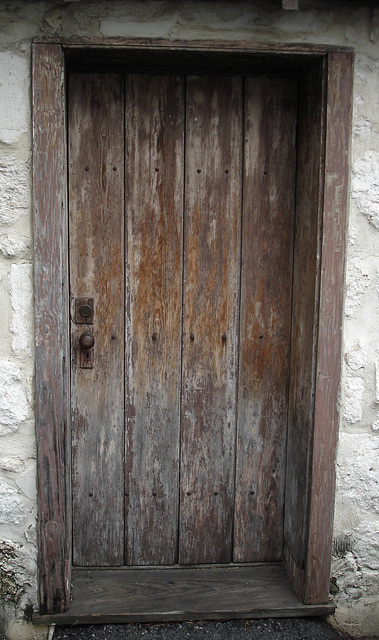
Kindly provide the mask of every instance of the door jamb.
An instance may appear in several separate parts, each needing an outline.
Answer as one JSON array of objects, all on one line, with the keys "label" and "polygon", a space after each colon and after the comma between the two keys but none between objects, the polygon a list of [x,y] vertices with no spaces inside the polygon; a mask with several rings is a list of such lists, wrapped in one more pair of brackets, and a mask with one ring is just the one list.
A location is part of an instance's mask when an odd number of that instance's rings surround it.
[{"label": "door jamb", "polygon": [[[211,42],[176,42],[159,40],[71,39],[51,42],[34,42],[33,48],[33,186],[36,361],[36,420],[38,487],[39,591],[41,614],[64,612],[69,607],[71,575],[71,526],[69,377],[70,357],[69,353],[67,158],[65,73],[67,55],[76,51],[88,54],[93,49],[109,52],[188,52],[188,56],[198,53],[251,56],[251,60],[300,61],[307,72],[318,64],[324,93],[320,103],[323,125],[320,130],[317,187],[317,245],[312,279],[313,295],[313,340],[310,367],[311,388],[307,407],[310,419],[305,440],[304,466],[296,470],[295,484],[309,478],[302,505],[304,516],[299,532],[302,542],[300,557],[289,538],[285,544],[285,565],[299,597],[306,604],[321,604],[328,600],[335,480],[334,465],[339,415],[338,408],[341,361],[342,322],[346,226],[349,179],[349,146],[352,108],[353,56],[352,50],[321,45],[283,45]],[[286,518],[295,506],[287,495]]]}]

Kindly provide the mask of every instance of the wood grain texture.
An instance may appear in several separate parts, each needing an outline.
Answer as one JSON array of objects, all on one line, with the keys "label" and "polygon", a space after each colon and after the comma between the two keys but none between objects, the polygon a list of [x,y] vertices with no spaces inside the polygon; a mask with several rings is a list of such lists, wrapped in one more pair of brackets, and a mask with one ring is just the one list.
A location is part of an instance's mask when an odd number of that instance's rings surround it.
[{"label": "wood grain texture", "polygon": [[67,287],[67,260],[66,139],[64,64],[62,48],[58,45],[34,45],[33,50],[33,202],[34,224],[34,258],[36,361],[36,375],[35,396],[39,509],[38,520],[40,608],[42,612],[60,612],[65,610],[69,603],[70,575],[70,513],[69,464],[66,453],[66,431],[69,427],[67,367],[69,359]]},{"label": "wood grain texture", "polygon": [[205,562],[229,562],[231,558],[232,514],[234,473],[236,385],[238,334],[241,181],[242,129],[242,84],[240,78],[189,77],[187,81],[185,219],[184,261],[183,329],[181,469],[179,562],[183,564]]},{"label": "wood grain texture", "polygon": [[327,101],[325,155],[325,176],[323,210],[323,232],[320,292],[320,318],[318,336],[315,408],[309,514],[309,544],[306,565],[304,603],[320,603],[327,602],[330,576],[332,531],[334,507],[335,475],[335,458],[339,413],[338,409],[341,368],[341,349],[347,209],[348,203],[350,134],[351,130],[353,77],[353,53],[330,53],[328,57]]},{"label": "wood grain texture", "polygon": [[279,43],[253,42],[249,40],[228,41],[224,40],[188,40],[156,38],[143,38],[83,36],[57,37],[57,35],[46,35],[36,38],[36,42],[60,44],[66,52],[77,50],[83,54],[83,50],[88,54],[97,49],[105,50],[113,48],[115,55],[119,50],[155,51],[164,50],[168,52],[173,51],[189,51],[195,54],[202,51],[211,52],[225,51],[229,53],[236,51],[243,51],[253,55],[264,52],[269,53],[278,53],[284,56],[288,53],[311,56],[315,54],[327,54],[331,52],[354,52],[352,47],[336,45],[307,43]]},{"label": "wood grain texture", "polygon": [[[94,298],[94,323],[88,326],[72,322],[72,404],[73,528],[73,563],[82,566],[120,565],[124,563],[124,282],[123,274],[124,256],[123,220],[124,216],[124,118],[122,77],[118,75],[74,74],[69,77],[69,196],[70,222],[70,269],[72,318],[75,319],[75,298]],[[80,368],[79,335],[86,329],[95,335],[94,369]]]},{"label": "wood grain texture", "polygon": [[283,508],[286,465],[285,460],[287,428],[289,349],[291,317],[292,270],[295,167],[295,145],[297,86],[293,80],[245,79],[245,129],[241,296],[240,354],[239,369],[235,515],[234,524],[234,561],[239,562],[280,560],[282,556],[283,534]]},{"label": "wood grain texture", "polygon": [[127,518],[127,564],[165,564],[177,562],[177,540],[179,461],[181,344],[182,264],[184,116],[184,86],[182,77],[133,75],[126,78],[126,193],[128,284],[127,333],[127,427],[126,450],[127,469],[126,490]]},{"label": "wood grain texture", "polygon": [[[67,216],[65,200],[66,166],[65,150],[64,83],[64,61],[60,44],[38,45],[33,46],[34,190],[36,317],[36,393],[39,497],[40,593],[41,611],[60,611],[69,605],[70,519],[64,504],[70,502],[69,494],[65,496],[66,484],[69,480],[69,458],[65,449],[64,432],[68,427],[67,394],[65,363],[68,359],[67,346],[68,315],[67,310],[65,249],[67,244]],[[345,147],[347,143],[349,108],[351,97],[351,55],[336,53],[340,48],[334,48],[335,53],[329,55],[329,91],[327,124],[332,131],[326,156],[330,172],[326,183],[325,198],[328,208],[326,227],[331,232],[323,247],[324,270],[320,314],[320,348],[319,393],[316,397],[315,443],[312,460],[314,482],[310,487],[314,496],[304,517],[308,540],[304,579],[308,601],[324,599],[327,588],[330,547],[329,533],[334,475],[333,471],[336,411],[335,404],[340,332],[333,299],[340,305],[341,285],[341,251],[333,252],[329,241],[338,243],[343,235],[343,218],[347,179]],[[167,50],[173,52],[187,50],[189,57],[210,52],[234,55],[238,51],[253,57],[257,53],[269,60],[273,51],[284,67],[291,69],[295,58],[311,66],[319,56],[324,56],[333,48],[322,45],[253,45],[249,43],[175,42],[143,40],[123,41],[109,39],[103,51],[130,49],[152,53]],[[77,57],[91,56],[96,47],[99,51],[104,41],[83,38],[66,41],[66,53],[77,51]],[[316,612],[323,610],[324,605],[316,605],[304,610]],[[332,365],[332,374],[328,368],[329,358]],[[330,212],[337,211],[336,221]],[[337,352],[332,344],[337,339]],[[145,620],[152,616],[147,611]],[[97,609],[96,619],[101,620]],[[346,87],[343,79],[346,72]]]},{"label": "wood grain texture", "polygon": [[152,569],[148,568],[105,570],[74,570],[73,585],[73,600],[68,612],[58,617],[35,617],[33,622],[44,624],[91,624],[203,620],[242,619],[325,615],[334,613],[334,606],[330,604],[317,607],[302,605],[295,596],[282,566],[266,566],[202,567],[198,568],[186,567]]},{"label": "wood grain texture", "polygon": [[312,443],[318,315],[319,311],[320,246],[322,233],[321,204],[323,188],[323,148],[325,117],[324,108],[325,100],[324,71],[323,64],[318,64],[299,81],[299,112],[297,136],[297,179],[296,200],[292,327],[291,342],[290,387],[289,400],[286,489],[284,530],[287,564],[298,592],[302,593],[307,539],[310,459],[309,454]]}]

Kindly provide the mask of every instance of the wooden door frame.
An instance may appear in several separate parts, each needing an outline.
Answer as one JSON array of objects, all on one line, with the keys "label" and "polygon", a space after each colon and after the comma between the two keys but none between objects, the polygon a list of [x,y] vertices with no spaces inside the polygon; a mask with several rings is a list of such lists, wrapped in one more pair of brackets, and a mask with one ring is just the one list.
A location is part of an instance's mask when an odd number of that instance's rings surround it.
[{"label": "wooden door frame", "polygon": [[[71,575],[71,523],[69,373],[70,367],[69,330],[66,93],[66,71],[73,63],[78,69],[85,64],[98,68],[112,60],[118,65],[144,60],[169,61],[169,69],[175,69],[175,63],[195,65],[196,69],[214,69],[227,64],[255,74],[295,74],[299,79],[299,106],[302,114],[298,156],[303,163],[298,172],[295,241],[293,318],[288,449],[288,459],[298,461],[289,466],[286,493],[284,563],[299,598],[304,604],[322,604],[328,601],[335,481],[335,459],[339,414],[338,408],[341,367],[341,333],[344,283],[345,241],[349,180],[349,147],[352,109],[353,55],[352,50],[321,45],[276,45],[216,42],[176,42],[160,40],[88,39],[38,41],[33,44],[33,188],[36,360],[36,419],[38,491],[39,594],[41,614],[61,613],[69,608]],[[306,172],[307,180],[301,180],[301,171]]]}]

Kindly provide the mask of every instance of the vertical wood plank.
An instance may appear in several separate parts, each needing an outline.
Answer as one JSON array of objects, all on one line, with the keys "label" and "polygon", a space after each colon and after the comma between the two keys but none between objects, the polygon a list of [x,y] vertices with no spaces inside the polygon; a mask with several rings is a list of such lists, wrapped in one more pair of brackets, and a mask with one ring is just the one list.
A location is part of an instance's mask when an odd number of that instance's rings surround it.
[{"label": "vertical wood plank", "polygon": [[40,613],[60,613],[68,608],[70,594],[70,513],[69,480],[65,466],[67,459],[66,443],[68,387],[67,376],[67,364],[69,360],[68,334],[67,259],[66,140],[64,61],[62,49],[59,45],[33,45],[33,202],[34,224],[34,278],[35,290],[36,378],[35,394],[39,512],[38,520],[39,552]]},{"label": "vertical wood plank", "polygon": [[170,564],[177,561],[177,539],[179,460],[181,340],[183,187],[184,111],[183,78],[172,76],[132,76],[127,77],[126,96],[126,173],[127,195],[126,208],[127,224],[128,298],[127,321],[127,427],[126,450],[127,465],[126,500],[128,517],[127,526],[127,564]]},{"label": "vertical wood plank", "polygon": [[285,559],[297,593],[301,595],[303,591],[308,518],[310,448],[312,441],[314,410],[315,376],[319,298],[319,278],[321,238],[321,203],[323,187],[323,169],[325,105],[324,69],[323,64],[317,64],[299,80],[299,112],[297,136],[297,174],[293,292],[293,312],[291,344],[290,386],[289,401],[286,487],[284,533],[285,539]]},{"label": "vertical wood plank", "polygon": [[232,515],[234,472],[235,413],[239,288],[242,127],[242,84],[240,78],[188,77],[187,85],[184,274],[182,416],[180,537],[179,563],[231,562]]},{"label": "vertical wood plank", "polygon": [[295,141],[297,86],[293,80],[245,79],[245,126],[241,298],[240,358],[239,370],[236,487],[234,533],[234,561],[240,562],[280,560],[282,556],[283,534],[283,498],[285,478],[285,455],[288,397],[289,344],[290,340],[295,168]]},{"label": "vertical wood plank", "polygon": [[328,602],[335,482],[335,456],[339,416],[338,409],[341,362],[342,323],[347,209],[349,180],[349,156],[352,107],[353,73],[353,53],[329,53],[328,60],[327,100],[325,156],[325,176],[323,210],[323,232],[320,292],[320,320],[318,334],[315,407],[310,496],[309,544],[306,562],[306,576],[304,600],[306,604]]},{"label": "vertical wood plank", "polygon": [[[69,199],[70,221],[70,269],[72,312],[72,401],[73,507],[73,563],[82,566],[121,565],[124,560],[124,281],[123,273],[124,263],[123,217],[124,213],[124,143],[123,81],[120,75],[72,74],[69,79]],[[93,370],[80,368],[79,335],[87,330],[94,334],[95,340]],[[94,298],[94,323],[88,325],[75,323],[74,298]]]}]

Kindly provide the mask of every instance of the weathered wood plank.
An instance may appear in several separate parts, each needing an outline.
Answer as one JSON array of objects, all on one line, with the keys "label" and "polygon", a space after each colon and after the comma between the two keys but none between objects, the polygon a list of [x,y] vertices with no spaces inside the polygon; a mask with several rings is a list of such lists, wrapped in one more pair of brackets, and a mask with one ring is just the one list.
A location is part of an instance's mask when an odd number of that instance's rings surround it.
[{"label": "weathered wood plank", "polygon": [[[72,386],[73,530],[73,560],[75,565],[84,566],[119,565],[124,563],[124,303],[124,234],[123,229],[124,207],[124,132],[123,81],[120,75],[72,74],[69,79],[69,199],[70,221],[70,270],[72,325]],[[79,335],[86,330],[94,334],[95,340],[93,369],[80,368]],[[75,323],[75,298],[94,298],[94,323],[89,325]]]},{"label": "weathered wood plank", "polygon": [[127,523],[127,564],[169,564],[177,561],[180,404],[182,269],[184,110],[184,84],[180,76],[127,76],[126,95],[126,192],[128,287],[127,332],[127,428],[126,449],[127,471],[126,485]]},{"label": "weathered wood plank", "polygon": [[226,562],[231,561],[231,549],[234,470],[236,387],[239,287],[242,131],[242,83],[240,78],[189,77],[187,81],[186,163],[183,321],[183,352],[180,517],[180,538],[179,563]]},{"label": "weathered wood plank", "polygon": [[282,556],[283,534],[283,512],[287,423],[289,351],[291,314],[293,231],[295,174],[295,141],[297,89],[295,80],[282,80],[246,79],[245,90],[244,181],[242,242],[241,309],[239,375],[235,514],[234,525],[234,562],[279,560]]},{"label": "weathered wood plank", "polygon": [[312,441],[314,410],[315,376],[319,296],[320,247],[322,230],[321,225],[321,202],[323,186],[323,147],[325,118],[324,109],[325,100],[324,69],[321,63],[299,80],[299,114],[297,136],[297,175],[293,293],[293,312],[291,342],[290,384],[288,424],[287,465],[284,530],[286,563],[298,593],[302,594],[304,575],[308,519],[309,479],[309,453]]},{"label": "weathered wood plank", "polygon": [[330,604],[321,606],[306,606],[301,604],[294,594],[284,570],[279,566],[230,567],[137,569],[100,570],[96,571],[74,570],[73,599],[69,612],[58,617],[34,617],[34,623],[86,624],[199,620],[212,619],[243,619],[326,615],[334,613],[334,606]]},{"label": "weathered wood plank", "polygon": [[339,389],[341,372],[341,352],[346,230],[349,178],[349,157],[352,108],[353,76],[353,53],[330,53],[328,57],[327,101],[325,155],[325,175],[323,209],[323,232],[320,291],[320,320],[318,334],[315,405],[312,462],[311,469],[309,537],[304,602],[312,604],[326,602],[328,597],[331,559],[331,545],[334,507],[335,475],[335,456],[338,426]]},{"label": "weathered wood plank", "polygon": [[70,517],[69,464],[66,453],[66,432],[69,427],[67,366],[69,355],[67,289],[67,261],[66,134],[64,66],[63,52],[60,45],[34,45],[33,50],[33,202],[34,224],[34,274],[35,292],[36,376],[35,395],[39,513],[38,518],[39,552],[40,607],[42,612],[62,612],[68,607],[70,591]]},{"label": "weathered wood plank", "polygon": [[253,42],[249,40],[228,41],[224,40],[181,40],[158,38],[133,38],[114,36],[115,37],[80,36],[58,37],[54,35],[43,35],[34,40],[39,43],[52,43],[59,44],[64,47],[66,54],[72,50],[78,49],[90,54],[92,50],[101,48],[104,52],[108,49],[113,49],[115,53],[120,50],[154,51],[158,50],[173,51],[189,51],[193,52],[224,51],[230,52],[241,51],[247,52],[253,55],[262,52],[283,54],[294,53],[299,55],[326,54],[330,52],[353,52],[354,48],[346,46],[317,43],[295,43]]}]

